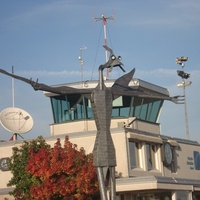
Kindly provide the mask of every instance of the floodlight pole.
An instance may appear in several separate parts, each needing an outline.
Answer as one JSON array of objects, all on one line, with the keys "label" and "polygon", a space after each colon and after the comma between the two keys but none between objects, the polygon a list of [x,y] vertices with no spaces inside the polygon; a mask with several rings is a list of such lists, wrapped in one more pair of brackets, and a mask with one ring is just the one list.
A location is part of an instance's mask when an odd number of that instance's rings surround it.
[{"label": "floodlight pole", "polygon": [[188,119],[187,108],[186,104],[187,106],[186,101],[186,92],[185,85],[185,81],[184,79],[183,86],[184,100],[184,107],[185,117],[186,129],[186,133],[187,139],[190,139],[189,132]]},{"label": "floodlight pole", "polygon": [[[185,117],[186,129],[186,133],[187,139],[190,139],[189,133],[188,118],[187,108],[186,97],[186,83],[184,78],[182,78],[183,87],[184,101],[184,109]],[[184,67],[184,63],[182,63],[182,70]]]},{"label": "floodlight pole", "polygon": [[[95,20],[93,21],[98,21],[102,20],[103,21],[104,29],[104,45],[108,46],[107,45],[107,33],[106,32],[107,28],[106,30],[107,24],[107,20],[114,20],[114,17],[113,16],[105,17],[103,14],[101,18],[95,18],[97,17],[92,18]],[[106,63],[108,60],[108,52],[109,51],[105,50],[106,59]],[[108,78],[108,74],[109,70],[107,68],[106,70],[106,80]]]},{"label": "floodlight pole", "polygon": [[[188,85],[185,81],[185,79],[186,78],[182,77],[182,84],[181,82],[180,86],[183,87],[184,103],[184,112],[185,116],[186,132],[186,136],[189,141],[190,137],[189,132],[188,117],[187,109],[186,96],[186,86],[188,86],[192,83],[190,81]],[[182,58],[177,58],[176,61],[177,64],[181,65],[183,71],[185,65],[184,61],[185,63],[188,59],[189,58],[187,57],[180,57]],[[187,59],[183,59],[186,58],[187,58]]]}]

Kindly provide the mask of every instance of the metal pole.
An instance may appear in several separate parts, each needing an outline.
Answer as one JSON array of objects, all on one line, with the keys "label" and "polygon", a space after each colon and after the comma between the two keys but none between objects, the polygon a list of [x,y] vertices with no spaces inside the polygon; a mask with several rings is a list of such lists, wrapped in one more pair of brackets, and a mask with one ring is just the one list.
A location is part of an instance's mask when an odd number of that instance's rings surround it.
[{"label": "metal pole", "polygon": [[[104,26],[104,45],[107,45],[107,41],[106,30],[106,18],[103,16],[102,18]],[[108,52],[109,51],[105,50],[106,59],[106,63],[108,60]]]},{"label": "metal pole", "polygon": [[83,84],[83,66],[84,62],[82,58],[82,48],[80,48],[80,56],[81,60],[80,60],[81,74],[81,81]]},{"label": "metal pole", "polygon": [[[99,21],[102,20],[103,21],[104,29],[104,45],[107,45],[107,38],[106,29],[107,23],[107,19],[112,20],[114,20],[114,17],[112,16],[106,17],[105,18],[103,14],[101,18],[94,18],[95,21]],[[109,51],[105,50],[106,62],[108,61],[108,52]],[[109,71],[110,70],[106,69],[106,78],[108,78],[108,75]]]},{"label": "metal pole", "polygon": [[[81,72],[81,88],[83,88],[83,69],[84,61],[82,55],[82,51],[83,49],[87,49],[87,47],[83,47],[81,48],[80,49],[80,56],[78,58],[80,62]],[[87,119],[86,110],[85,98],[83,95],[82,99],[83,103],[83,107],[84,117],[85,118],[84,123],[84,130],[87,131],[88,129]]]},{"label": "metal pole", "polygon": [[[186,95],[186,83],[184,78],[182,78],[183,87],[184,101],[184,111],[185,117],[186,131],[186,136],[189,141],[190,138],[189,133],[188,118],[187,110]],[[184,70],[185,63],[183,61],[182,63],[181,67],[182,65],[182,70]]]},{"label": "metal pole", "polygon": [[96,170],[97,170],[97,174],[99,183],[100,194],[101,196],[101,200],[107,200],[106,188],[105,187],[104,181],[103,168],[101,167],[97,167]]},{"label": "metal pole", "polygon": [[110,170],[111,176],[110,191],[111,200],[115,200],[116,198],[116,186],[115,171],[115,167],[111,167]]},{"label": "metal pole", "polygon": [[185,116],[186,132],[186,136],[189,141],[190,138],[189,133],[188,118],[187,110],[186,95],[186,86],[191,84],[191,82],[186,83],[185,80],[186,78],[187,80],[190,76],[190,74],[184,72],[184,68],[185,64],[184,61],[185,63],[188,59],[189,58],[185,56],[181,56],[183,57],[176,58],[176,64],[177,64],[181,65],[182,69],[182,71],[177,70],[178,76],[179,76],[183,77],[182,78],[182,83],[178,84],[178,88],[179,86],[183,87],[184,101],[184,112]]},{"label": "metal pole", "polygon": [[[14,78],[12,76],[12,105],[14,108]],[[14,74],[14,66],[12,66],[12,74]]]},{"label": "metal pole", "polygon": [[83,49],[87,49],[87,47],[84,47],[80,48],[80,56],[78,58],[80,62],[81,72],[81,79],[83,85],[83,69],[84,61],[82,55],[82,51]]},{"label": "metal pole", "polygon": [[183,86],[184,100],[184,109],[185,117],[186,129],[186,133],[187,139],[190,139],[189,133],[188,118],[186,100],[186,91],[185,86],[186,88],[185,84],[185,80],[183,79],[182,78],[183,82]]}]

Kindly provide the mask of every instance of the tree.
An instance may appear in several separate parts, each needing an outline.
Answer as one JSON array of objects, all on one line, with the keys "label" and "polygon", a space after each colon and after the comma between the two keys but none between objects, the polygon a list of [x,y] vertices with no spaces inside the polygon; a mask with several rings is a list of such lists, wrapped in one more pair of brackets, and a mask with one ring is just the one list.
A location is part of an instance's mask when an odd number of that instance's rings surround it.
[{"label": "tree", "polygon": [[[12,181],[13,185],[16,184],[16,188],[13,194],[19,199],[36,199],[40,200],[45,199],[45,200],[52,199],[72,199],[83,200],[91,199],[92,196],[98,192],[98,183],[95,169],[93,165],[93,158],[92,154],[86,154],[82,147],[79,151],[76,145],[71,143],[68,137],[66,137],[64,143],[64,147],[61,146],[60,140],[59,138],[52,149],[49,145],[43,143],[39,148],[33,145],[32,146],[32,142],[21,145],[23,149],[19,149],[16,153],[18,157],[15,154],[15,160],[12,159],[11,168],[14,168],[15,161],[19,160],[19,158],[24,161],[24,167],[21,173],[25,179],[24,183],[17,175],[17,178],[13,177],[15,181]],[[23,183],[23,187],[16,181],[20,179]]]},{"label": "tree", "polygon": [[15,188],[10,194],[14,196],[16,200],[17,199],[32,199],[30,195],[30,188],[33,183],[34,183],[34,179],[32,179],[32,175],[28,173],[27,174],[26,168],[29,158],[29,148],[34,149],[35,152],[39,151],[40,148],[43,148],[50,149],[50,145],[47,144],[44,139],[40,136],[35,140],[29,141],[31,142],[24,141],[20,147],[14,147],[13,150],[13,155],[11,156],[10,165],[10,169],[13,176],[9,182],[8,181],[8,186],[14,186]]}]

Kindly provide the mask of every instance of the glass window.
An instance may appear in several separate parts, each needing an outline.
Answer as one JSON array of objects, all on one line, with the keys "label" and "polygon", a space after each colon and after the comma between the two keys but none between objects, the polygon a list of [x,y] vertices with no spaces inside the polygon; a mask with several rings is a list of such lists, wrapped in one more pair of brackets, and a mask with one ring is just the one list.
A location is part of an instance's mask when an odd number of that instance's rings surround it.
[{"label": "glass window", "polygon": [[130,108],[130,104],[131,98],[129,97],[128,97],[123,96],[119,97],[113,101],[112,116],[113,117],[129,117]]},{"label": "glass window", "polygon": [[189,192],[187,191],[176,191],[176,199],[179,200],[189,200]]},{"label": "glass window", "polygon": [[160,111],[160,109],[162,106],[163,101],[161,100],[149,99],[137,98],[139,97],[135,98],[134,99],[132,102],[132,111],[130,115],[131,116],[136,117],[143,120],[152,122],[156,122]]},{"label": "glass window", "polygon": [[116,196],[116,200],[124,200],[124,194],[117,194]]},{"label": "glass window", "polygon": [[131,169],[138,168],[140,167],[139,153],[140,145],[138,142],[129,141],[129,151],[130,161],[130,165]]},{"label": "glass window", "polygon": [[[120,97],[119,97],[113,101],[112,116],[113,118],[120,117],[136,117],[143,120],[151,122],[156,122],[163,102],[163,100],[147,99],[140,98],[138,97],[122,96]],[[71,94],[69,95],[64,95],[51,97],[51,102],[54,120],[54,123],[61,123],[67,121],[86,119],[93,119],[93,114],[91,105],[90,100],[86,98],[79,94]]]},{"label": "glass window", "polygon": [[140,192],[142,193],[134,194],[132,195],[132,199],[130,200],[159,200],[157,199],[162,200],[169,200],[173,199],[171,197],[171,192],[165,192],[159,193],[161,192],[157,193],[150,193],[146,194],[148,193],[144,193]]},{"label": "glass window", "polygon": [[193,151],[194,160],[195,170],[200,170],[200,153],[197,151]]},{"label": "glass window", "polygon": [[55,98],[51,98],[52,112],[53,110],[54,123],[61,123],[61,122],[70,120],[69,117],[69,105],[66,101],[64,97],[63,98],[59,97],[53,97]]},{"label": "glass window", "polygon": [[152,122],[156,122],[161,108],[163,103],[163,101],[159,100],[155,101],[154,101],[150,103],[151,105],[150,110],[149,108],[150,113],[149,111],[149,115],[147,119],[147,120]]},{"label": "glass window", "polygon": [[55,123],[60,123],[68,121],[77,120],[82,119],[89,118],[93,117],[92,110],[89,100],[84,97],[80,95],[67,95],[65,96],[61,96],[51,97],[51,103],[53,112],[54,120]]},{"label": "glass window", "polygon": [[86,106],[86,110],[87,118],[90,119],[94,118],[93,115],[91,104],[91,101],[90,100],[85,98],[85,104],[84,105]]},{"label": "glass window", "polygon": [[156,169],[156,157],[155,159],[156,155],[157,147],[155,144],[146,144],[146,150],[147,164],[147,168],[148,170],[152,170]]}]

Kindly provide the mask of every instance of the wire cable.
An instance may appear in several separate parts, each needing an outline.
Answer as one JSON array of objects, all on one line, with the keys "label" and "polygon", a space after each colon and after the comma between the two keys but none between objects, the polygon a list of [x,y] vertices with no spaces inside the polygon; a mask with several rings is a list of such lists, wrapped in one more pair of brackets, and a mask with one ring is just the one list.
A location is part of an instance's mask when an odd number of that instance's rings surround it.
[{"label": "wire cable", "polygon": [[103,26],[103,24],[102,24],[100,33],[98,41],[98,43],[95,56],[94,63],[92,68],[91,77],[91,81],[93,78],[94,70],[96,63],[98,52],[100,43],[100,39],[102,34]]}]

